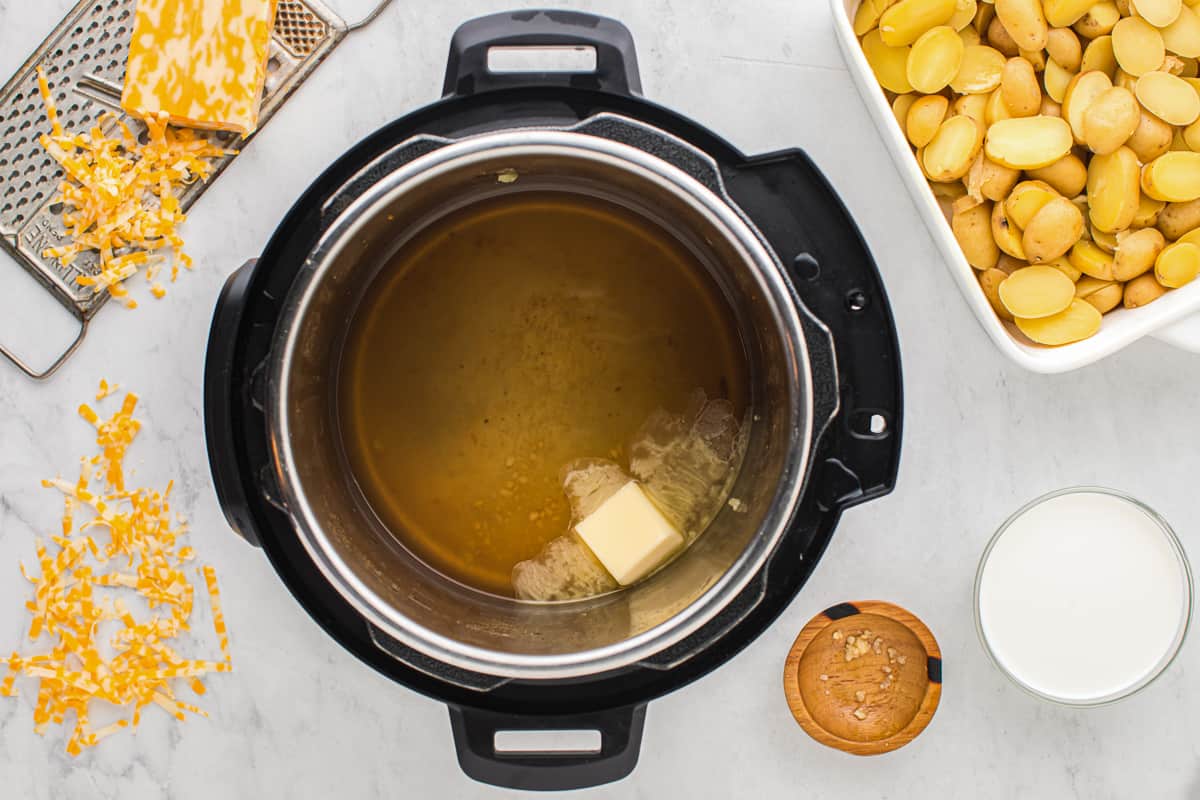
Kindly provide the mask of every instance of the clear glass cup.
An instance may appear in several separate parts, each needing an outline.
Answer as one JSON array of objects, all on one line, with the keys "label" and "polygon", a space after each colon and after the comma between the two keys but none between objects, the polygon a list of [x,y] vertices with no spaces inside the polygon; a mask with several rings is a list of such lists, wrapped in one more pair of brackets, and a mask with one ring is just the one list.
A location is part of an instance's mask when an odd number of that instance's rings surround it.
[{"label": "clear glass cup", "polygon": [[[1191,622],[1194,599],[1193,575],[1181,542],[1169,524],[1150,507],[1125,493],[1105,487],[1079,486],[1061,489],[1041,496],[1027,503],[1011,515],[991,537],[981,557],[975,578],[973,603],[976,629],[984,650],[995,667],[1023,691],[1037,698],[1068,707],[1095,707],[1111,704],[1137,693],[1155,681],[1174,661],[1184,641]],[[1059,697],[1045,692],[1031,685],[1007,668],[990,643],[981,617],[980,594],[981,585],[989,557],[998,542],[1014,521],[1032,509],[1050,500],[1069,494],[1104,494],[1129,504],[1144,514],[1157,525],[1177,558],[1185,581],[1185,605],[1178,629],[1170,646],[1158,663],[1139,680],[1129,686],[1105,696],[1081,699]]]}]

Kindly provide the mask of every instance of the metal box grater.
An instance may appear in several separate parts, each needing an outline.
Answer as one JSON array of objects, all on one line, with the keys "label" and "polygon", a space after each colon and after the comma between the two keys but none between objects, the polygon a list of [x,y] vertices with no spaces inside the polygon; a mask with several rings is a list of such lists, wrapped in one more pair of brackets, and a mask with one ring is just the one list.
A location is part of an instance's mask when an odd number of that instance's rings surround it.
[{"label": "metal box grater", "polygon": [[[52,202],[64,173],[37,140],[48,128],[37,84],[36,67],[43,66],[65,130],[87,131],[105,111],[120,115],[136,132],[142,124],[121,113],[120,98],[136,0],[80,0],[0,91],[0,246],[55,296],[80,322],[79,335],[47,369],[37,371],[0,342],[0,354],[37,380],[51,376],[72,354],[85,337],[89,320],[111,295],[76,284],[78,274],[96,274],[99,260],[95,253],[81,254],[69,268],[41,255],[44,249],[61,243],[66,237],[57,205]],[[319,0],[278,0],[258,129],[262,128],[280,106],[346,35],[372,22],[393,0],[384,0],[362,21],[349,25]],[[207,183],[198,181],[180,190],[181,205],[186,211],[236,155],[216,159],[214,176]],[[229,132],[199,132],[225,148],[240,148],[246,141]],[[106,133],[117,124],[109,122]]]}]

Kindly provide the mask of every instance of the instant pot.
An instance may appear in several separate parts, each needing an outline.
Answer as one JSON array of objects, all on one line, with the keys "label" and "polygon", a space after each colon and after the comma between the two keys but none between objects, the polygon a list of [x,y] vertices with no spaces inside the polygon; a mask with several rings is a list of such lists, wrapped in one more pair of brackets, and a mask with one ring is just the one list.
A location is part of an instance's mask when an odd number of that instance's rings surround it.
[{"label": "instant pot", "polygon": [[[510,788],[563,789],[601,784],[627,775],[636,764],[647,702],[709,673],[747,645],[787,606],[816,566],[844,509],[891,491],[898,464],[901,427],[901,384],[897,337],[882,283],[857,228],[820,172],[800,149],[748,157],[697,124],[642,98],[633,40],[624,25],[575,11],[523,11],[478,18],[461,26],[452,39],[443,98],[374,132],[325,171],[291,209],[261,255],[231,275],[216,306],[207,354],[204,406],[209,458],[220,503],[232,527],[266,554],[289,590],[330,636],[385,676],[447,704],[460,765],[474,779]],[[404,549],[371,512],[348,467],[336,422],[338,364],[349,321],[375,276],[397,249],[443,215],[506,192],[550,190],[614,201],[668,232],[695,254],[728,299],[745,346],[751,376],[749,441],[730,503],[686,553],[642,583],[621,592],[571,602],[529,603],[476,592],[442,576]],[[493,72],[488,63],[493,48],[565,48],[593,49],[596,69],[585,72]],[[586,752],[497,750],[496,732],[598,730],[600,745]]]}]

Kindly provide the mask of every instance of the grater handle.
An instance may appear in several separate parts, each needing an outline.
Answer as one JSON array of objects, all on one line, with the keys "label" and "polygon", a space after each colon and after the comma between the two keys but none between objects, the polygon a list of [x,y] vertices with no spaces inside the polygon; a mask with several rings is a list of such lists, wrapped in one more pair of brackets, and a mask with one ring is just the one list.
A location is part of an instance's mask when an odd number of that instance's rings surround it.
[{"label": "grater handle", "polygon": [[40,371],[31,366],[7,347],[0,343],[0,354],[33,380],[45,380],[53,376],[64,363],[74,354],[85,338],[88,328],[88,319],[74,309],[71,309],[80,323],[79,332],[67,347],[48,367]]},{"label": "grater handle", "polygon": [[[626,95],[641,94],[641,84],[633,38],[628,28],[616,20],[582,12],[534,9],[493,14],[468,21],[458,28],[452,38],[443,91],[444,96],[457,95],[464,96],[497,89],[544,86],[563,86],[578,89],[588,89]],[[565,47],[593,48],[596,56],[595,69],[587,72],[493,72],[488,65],[491,48],[561,48]]]}]

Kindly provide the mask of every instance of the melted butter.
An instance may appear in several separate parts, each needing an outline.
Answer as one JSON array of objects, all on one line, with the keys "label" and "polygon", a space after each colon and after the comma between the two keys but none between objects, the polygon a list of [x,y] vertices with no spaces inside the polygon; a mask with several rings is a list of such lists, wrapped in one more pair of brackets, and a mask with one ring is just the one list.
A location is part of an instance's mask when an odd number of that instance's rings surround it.
[{"label": "melted butter", "polygon": [[647,420],[663,410],[684,411],[697,390],[729,401],[734,414],[742,415],[746,402],[746,364],[729,309],[695,257],[674,239],[636,215],[608,203],[565,194],[525,192],[485,201],[437,222],[404,247],[378,277],[353,321],[343,360],[339,414],[348,461],[369,504],[398,540],[436,569],[475,588],[511,597],[513,565],[533,557],[571,526],[572,513],[562,488],[562,468],[583,458],[602,458],[629,466],[628,442]]}]

